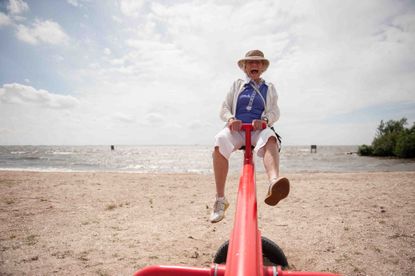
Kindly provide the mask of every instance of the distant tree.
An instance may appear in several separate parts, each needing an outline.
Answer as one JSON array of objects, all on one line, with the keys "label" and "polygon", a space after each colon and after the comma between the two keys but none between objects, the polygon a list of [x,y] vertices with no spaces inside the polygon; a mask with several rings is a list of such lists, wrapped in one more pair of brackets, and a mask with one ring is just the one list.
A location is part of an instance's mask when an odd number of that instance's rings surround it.
[{"label": "distant tree", "polygon": [[360,155],[375,156],[395,156],[403,158],[411,158],[415,157],[415,124],[409,129],[405,128],[405,125],[407,125],[407,118],[403,118],[398,121],[390,120],[386,123],[382,120],[378,126],[376,135],[373,141],[371,146],[363,145],[359,147],[358,152]]},{"label": "distant tree", "polygon": [[407,125],[407,120],[406,118],[402,118],[402,119],[398,121],[390,120],[385,124],[382,119],[377,131],[377,136],[382,136],[389,133],[399,133],[405,130],[405,125]]},{"label": "distant tree", "polygon": [[414,158],[415,156],[415,122],[410,130],[409,128],[402,133],[401,134],[397,139],[396,145],[394,150],[394,154],[399,157],[404,158]]}]

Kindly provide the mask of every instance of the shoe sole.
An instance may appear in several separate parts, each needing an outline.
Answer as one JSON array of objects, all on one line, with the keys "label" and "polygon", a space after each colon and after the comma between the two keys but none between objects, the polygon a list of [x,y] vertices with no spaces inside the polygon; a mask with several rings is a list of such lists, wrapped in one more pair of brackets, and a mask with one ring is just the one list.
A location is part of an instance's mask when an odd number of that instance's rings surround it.
[{"label": "shoe sole", "polygon": [[267,205],[274,206],[278,204],[280,200],[281,200],[287,197],[289,193],[290,189],[290,184],[288,179],[284,177],[279,179],[271,186],[267,196],[264,201]]}]

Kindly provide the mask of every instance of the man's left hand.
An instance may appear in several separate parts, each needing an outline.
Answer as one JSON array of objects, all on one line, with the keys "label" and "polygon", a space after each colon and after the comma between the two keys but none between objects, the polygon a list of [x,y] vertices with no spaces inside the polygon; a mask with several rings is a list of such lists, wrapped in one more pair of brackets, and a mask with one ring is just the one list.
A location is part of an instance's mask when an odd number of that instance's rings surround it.
[{"label": "man's left hand", "polygon": [[262,130],[263,128],[263,124],[267,125],[266,124],[266,121],[262,120],[253,120],[252,122],[253,130]]}]

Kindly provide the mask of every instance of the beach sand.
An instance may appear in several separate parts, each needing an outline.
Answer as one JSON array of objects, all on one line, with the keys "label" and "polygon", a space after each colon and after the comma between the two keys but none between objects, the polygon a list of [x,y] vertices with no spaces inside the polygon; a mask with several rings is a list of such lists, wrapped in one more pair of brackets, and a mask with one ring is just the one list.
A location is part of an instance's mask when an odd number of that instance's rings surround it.
[{"label": "beach sand", "polygon": [[[209,267],[217,248],[228,239],[233,223],[235,200],[239,175],[231,175],[228,180],[227,193],[231,205],[224,220],[216,224],[209,223],[208,218],[213,202],[214,188],[212,175],[184,174],[83,173],[4,172],[0,173],[0,275],[131,275],[138,269],[148,265],[161,264],[184,265]],[[290,196],[275,207],[269,207],[262,202],[267,189],[264,174],[257,174],[257,182],[259,226],[263,235],[273,240],[285,251],[291,270],[336,272],[345,275],[415,275],[415,172],[385,172],[381,173],[308,173],[288,174],[292,184]]]}]

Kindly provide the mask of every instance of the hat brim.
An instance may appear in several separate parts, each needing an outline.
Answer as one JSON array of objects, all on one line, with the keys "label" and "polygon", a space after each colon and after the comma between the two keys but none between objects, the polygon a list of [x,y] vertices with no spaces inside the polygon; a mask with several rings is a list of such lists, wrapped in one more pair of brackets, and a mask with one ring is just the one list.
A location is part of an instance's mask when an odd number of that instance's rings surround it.
[{"label": "hat brim", "polygon": [[247,57],[239,60],[238,63],[237,63],[240,69],[245,72],[244,67],[245,62],[250,60],[253,61],[262,61],[264,64],[264,68],[263,72],[265,72],[269,66],[270,63],[269,60],[264,58],[265,57],[255,56],[250,56],[252,57]]}]

